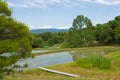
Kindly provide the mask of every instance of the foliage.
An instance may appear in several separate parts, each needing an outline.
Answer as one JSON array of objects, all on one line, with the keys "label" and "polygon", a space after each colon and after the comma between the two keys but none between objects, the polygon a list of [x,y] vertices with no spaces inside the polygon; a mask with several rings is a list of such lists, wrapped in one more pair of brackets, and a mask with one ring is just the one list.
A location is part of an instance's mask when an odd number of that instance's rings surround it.
[{"label": "foliage", "polygon": [[78,47],[91,46],[91,42],[92,44],[94,40],[94,27],[93,29],[92,24],[90,20],[91,19],[87,19],[89,18],[82,16],[84,15],[79,15],[74,19],[73,24],[73,26],[69,29],[66,42],[68,42],[69,46],[72,47]]},{"label": "foliage", "polygon": [[111,28],[110,28],[108,24],[102,24],[104,25],[98,24],[96,28],[96,39],[102,44],[107,44],[113,41],[113,37],[111,36],[113,36],[113,32]]},{"label": "foliage", "polygon": [[115,18],[114,22],[115,20],[115,24],[116,28],[114,30],[114,36],[116,43],[120,44],[120,16],[119,16],[115,17]]},{"label": "foliage", "polygon": [[79,15],[74,19],[72,27],[69,30],[67,36],[66,43],[69,44],[68,47],[83,47],[88,46],[103,45],[119,44],[120,44],[120,33],[119,35],[120,31],[120,16],[115,17],[115,19],[103,24],[97,24],[96,26],[92,26],[92,24],[90,20],[91,19],[87,19],[89,18],[82,16],[84,15]]},{"label": "foliage", "polygon": [[78,15],[74,20],[72,26],[73,26],[72,29],[81,29],[85,27],[89,28],[90,26],[91,28],[92,24],[90,20],[91,19],[87,19],[89,18],[82,16],[84,15]]},{"label": "foliage", "polygon": [[120,31],[120,16],[116,16],[118,17],[115,17],[115,19],[108,22],[109,23],[101,24],[97,24],[96,27],[96,40],[100,42],[100,44],[104,45],[108,44],[106,45],[113,44],[120,44],[120,33],[119,35]]},{"label": "foliage", "polygon": [[43,39],[41,37],[39,38],[34,38],[32,46],[34,48],[43,47],[43,43],[44,43]]},{"label": "foliage", "polygon": [[47,47],[51,46],[52,46],[56,44],[63,43],[64,42],[66,33],[64,32],[53,33],[49,32],[43,32],[45,33],[41,33],[37,35],[38,34],[34,35],[35,37],[34,41],[33,42],[33,48],[42,47],[44,47],[49,46]]},{"label": "foliage", "polygon": [[11,14],[11,10],[9,8],[8,10],[7,3],[4,2],[4,4],[2,0],[0,0],[0,8],[1,6],[0,11],[0,17],[1,15],[10,16]]},{"label": "foliage", "polygon": [[[42,43],[44,44],[39,44],[40,45],[35,47],[39,47],[50,46],[53,46],[57,44],[62,44],[62,47],[70,47],[72,48],[77,47],[81,47],[96,46],[107,45],[120,44],[120,16],[116,16],[114,20],[111,20],[106,23],[102,24],[97,24],[96,26],[92,26],[92,23],[90,19],[82,15],[78,15],[73,21],[72,27],[66,32],[57,32],[59,33],[46,32],[38,34],[36,38],[33,43],[37,44],[36,43],[39,38],[40,38]],[[39,43],[39,41],[37,42]]]},{"label": "foliage", "polygon": [[57,32],[59,33],[54,33],[52,37],[48,40],[48,45],[49,43],[51,47],[52,46],[56,44],[63,43],[65,38],[65,32]]},{"label": "foliage", "polygon": [[30,56],[30,52],[32,48],[31,49],[32,41],[31,43],[32,39],[32,38],[28,28],[24,23],[19,22],[15,20],[11,17],[11,10],[8,8],[7,3],[0,0],[0,73],[2,73],[6,72],[10,70],[10,68],[13,68],[10,66],[17,62],[20,58],[24,58],[28,56]]},{"label": "foliage", "polygon": [[40,34],[37,36],[43,37],[41,38],[45,41],[48,41],[53,35],[53,33],[49,32],[45,32]]},{"label": "foliage", "polygon": [[89,54],[91,55],[86,55],[82,57],[77,60],[76,61],[77,64],[82,67],[87,68],[94,68],[107,69],[111,68],[111,60],[108,58],[103,56],[103,55]]}]

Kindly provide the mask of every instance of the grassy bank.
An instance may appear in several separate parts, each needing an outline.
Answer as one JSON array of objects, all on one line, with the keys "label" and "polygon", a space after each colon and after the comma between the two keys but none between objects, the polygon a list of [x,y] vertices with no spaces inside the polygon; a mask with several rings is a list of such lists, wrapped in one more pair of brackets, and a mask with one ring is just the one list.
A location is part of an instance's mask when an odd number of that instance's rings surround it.
[{"label": "grassy bank", "polygon": [[[37,69],[26,70],[22,72],[16,72],[15,74],[7,75],[6,75],[4,80],[120,80],[120,47],[106,46],[107,47],[103,46],[105,47],[92,47],[82,48],[78,48],[70,49],[72,48],[66,49],[57,49],[54,51],[66,51],[66,50],[71,52],[71,54],[75,60],[76,61],[68,63],[52,66],[46,68],[49,68],[55,70],[56,70],[69,73],[76,74],[82,76],[79,78],[74,78],[66,76],[56,74],[44,71]],[[77,59],[79,59],[80,55],[83,54],[89,54],[91,53],[97,54],[101,54],[105,57],[102,58],[106,57],[110,59],[111,61],[111,67],[108,69],[101,69],[97,67],[91,67],[87,68],[83,67],[80,65],[78,65],[79,63],[76,64]],[[49,53],[44,53],[47,54]],[[104,64],[104,61],[103,62]]]},{"label": "grassy bank", "polygon": [[120,70],[111,69],[107,70],[103,70],[95,68],[88,69],[82,68],[78,66],[72,65],[75,63],[68,63],[60,65],[59,65],[48,67],[48,68],[56,70],[70,73],[79,75],[82,77],[80,78],[74,78],[66,76],[56,74],[47,72],[37,69],[28,70],[18,73],[12,75],[6,76],[5,80],[120,80]]}]

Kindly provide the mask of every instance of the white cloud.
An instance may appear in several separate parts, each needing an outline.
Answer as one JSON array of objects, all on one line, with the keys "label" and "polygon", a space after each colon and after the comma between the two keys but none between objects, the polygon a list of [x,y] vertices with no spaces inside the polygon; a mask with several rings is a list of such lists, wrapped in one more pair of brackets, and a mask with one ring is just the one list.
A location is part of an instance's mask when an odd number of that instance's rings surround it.
[{"label": "white cloud", "polygon": [[98,3],[100,3],[106,5],[120,5],[120,0],[94,0]]},{"label": "white cloud", "polygon": [[31,26],[28,28],[33,29],[41,29],[52,28],[52,26]]},{"label": "white cloud", "polygon": [[[75,0],[24,0],[18,1],[20,2],[16,4],[16,2],[14,1],[9,2],[9,0],[8,1],[8,5],[11,7],[28,7],[32,8],[30,7],[34,8],[38,7],[36,8],[47,8],[49,6],[53,6],[54,5],[59,6],[70,7],[68,8],[78,5],[78,0],[74,1]],[[23,4],[23,2],[24,2],[24,3]]]},{"label": "white cloud", "polygon": [[51,28],[64,29],[68,29],[70,27],[64,26],[59,26],[55,27],[51,26],[29,26],[30,29],[44,29]]},{"label": "white cloud", "polygon": [[17,0],[16,2],[14,1],[9,2],[9,0],[8,1],[8,5],[11,7],[24,7],[29,8],[27,7],[32,8],[30,7],[34,8],[38,7],[36,8],[47,8],[49,6],[54,6],[52,5],[60,6],[69,7],[70,8],[76,6],[82,6],[80,4],[82,3],[80,2],[85,2],[90,3],[90,2],[102,4],[107,5],[120,5],[120,0],[22,0],[17,3]]},{"label": "white cloud", "polygon": [[54,28],[63,29],[69,29],[71,27],[63,26],[59,26]]},{"label": "white cloud", "polygon": [[101,4],[108,5],[120,5],[120,0],[78,0],[81,1],[88,2],[92,2]]},{"label": "white cloud", "polygon": [[11,7],[21,7],[25,8],[26,7],[27,9],[28,5],[22,4],[16,4],[9,2],[8,1],[8,5]]}]

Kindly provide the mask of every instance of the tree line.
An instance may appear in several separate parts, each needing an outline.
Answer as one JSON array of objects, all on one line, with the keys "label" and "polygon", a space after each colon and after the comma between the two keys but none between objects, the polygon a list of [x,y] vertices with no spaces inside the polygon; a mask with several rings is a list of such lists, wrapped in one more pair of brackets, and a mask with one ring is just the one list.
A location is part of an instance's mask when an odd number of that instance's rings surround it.
[{"label": "tree line", "polygon": [[38,34],[33,34],[34,36],[32,47],[35,48],[39,48],[37,47],[42,48],[44,47],[45,48],[56,45],[56,44],[60,44],[64,42],[66,34],[66,32],[56,32],[58,33],[54,32],[46,32]]},{"label": "tree line", "polygon": [[33,48],[39,47],[43,47],[47,45],[50,46],[52,46],[56,44],[62,44],[62,47],[68,47],[72,48],[77,47],[86,47],[95,46],[112,45],[119,45],[120,43],[120,16],[117,16],[113,19],[115,20],[111,20],[106,23],[102,24],[98,24],[95,26],[93,26],[91,20],[88,18],[82,15],[78,15],[73,21],[72,26],[67,32],[60,32],[56,33],[48,32],[43,33],[34,35],[35,37],[33,43]]}]

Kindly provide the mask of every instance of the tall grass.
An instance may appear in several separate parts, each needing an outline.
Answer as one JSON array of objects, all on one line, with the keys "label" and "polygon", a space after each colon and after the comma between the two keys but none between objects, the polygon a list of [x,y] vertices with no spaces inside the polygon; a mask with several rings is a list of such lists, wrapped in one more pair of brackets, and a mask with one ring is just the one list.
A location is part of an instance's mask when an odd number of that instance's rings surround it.
[{"label": "tall grass", "polygon": [[110,69],[111,67],[111,60],[108,58],[104,56],[99,54],[100,55],[96,54],[89,54],[91,55],[86,55],[80,58],[75,61],[78,66],[86,68],[93,68],[106,69]]}]

